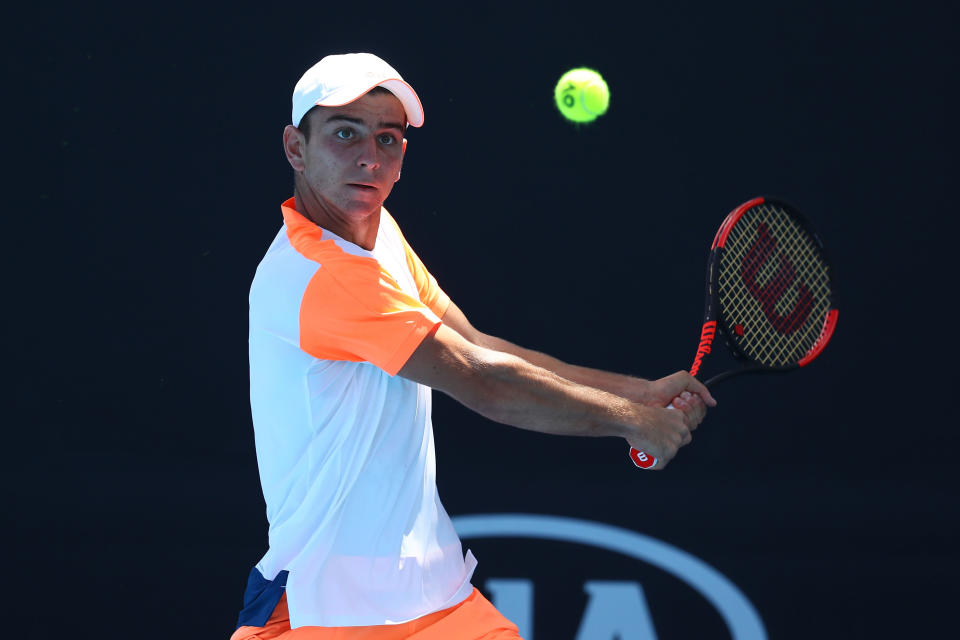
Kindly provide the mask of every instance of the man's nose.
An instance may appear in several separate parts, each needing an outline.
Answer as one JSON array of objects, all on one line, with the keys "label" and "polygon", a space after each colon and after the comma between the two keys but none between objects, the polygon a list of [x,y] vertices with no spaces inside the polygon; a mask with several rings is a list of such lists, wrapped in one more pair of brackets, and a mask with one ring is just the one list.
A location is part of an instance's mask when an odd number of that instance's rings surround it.
[{"label": "man's nose", "polygon": [[377,145],[375,138],[371,137],[364,141],[357,159],[358,166],[373,170],[379,169],[381,164],[380,155],[380,151]]}]

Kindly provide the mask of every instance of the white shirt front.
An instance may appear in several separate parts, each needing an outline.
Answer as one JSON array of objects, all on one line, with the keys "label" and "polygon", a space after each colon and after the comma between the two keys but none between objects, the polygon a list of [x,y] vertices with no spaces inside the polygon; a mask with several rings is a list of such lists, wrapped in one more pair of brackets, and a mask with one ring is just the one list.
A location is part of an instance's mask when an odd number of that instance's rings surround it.
[{"label": "white shirt front", "polygon": [[437,494],[431,411],[431,389],[395,375],[412,352],[437,324],[449,301],[409,247],[387,210],[382,210],[376,245],[370,252],[316,226],[294,210],[292,199],[283,204],[284,224],[259,266],[250,291],[250,339],[251,403],[259,468],[269,524],[269,550],[256,567],[267,581],[288,570],[286,589],[291,627],[379,625],[404,622],[460,603],[473,591],[469,581],[476,563],[469,551],[464,560],[461,544]]}]

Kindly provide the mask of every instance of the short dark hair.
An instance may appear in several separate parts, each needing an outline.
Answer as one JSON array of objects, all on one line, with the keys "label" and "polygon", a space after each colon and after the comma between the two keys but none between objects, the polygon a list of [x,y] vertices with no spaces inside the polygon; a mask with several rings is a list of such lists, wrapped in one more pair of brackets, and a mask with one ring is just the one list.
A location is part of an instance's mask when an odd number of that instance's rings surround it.
[{"label": "short dark hair", "polygon": [[[315,106],[309,110],[302,116],[298,129],[304,136],[305,140],[309,142],[311,133],[310,116],[311,113],[319,107]],[[386,94],[393,95],[393,93],[388,89],[379,85],[372,88],[366,95],[371,95]]]}]

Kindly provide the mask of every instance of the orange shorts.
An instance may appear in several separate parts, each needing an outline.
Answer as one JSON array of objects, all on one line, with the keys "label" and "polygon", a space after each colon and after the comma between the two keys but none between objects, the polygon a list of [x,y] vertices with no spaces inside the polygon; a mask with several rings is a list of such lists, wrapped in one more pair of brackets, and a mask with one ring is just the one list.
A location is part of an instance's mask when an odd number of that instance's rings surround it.
[{"label": "orange shorts", "polygon": [[329,627],[307,626],[290,629],[287,602],[284,594],[264,627],[242,626],[235,631],[230,640],[440,640],[522,640],[515,625],[503,616],[475,587],[472,594],[462,603],[402,624],[347,627]]}]

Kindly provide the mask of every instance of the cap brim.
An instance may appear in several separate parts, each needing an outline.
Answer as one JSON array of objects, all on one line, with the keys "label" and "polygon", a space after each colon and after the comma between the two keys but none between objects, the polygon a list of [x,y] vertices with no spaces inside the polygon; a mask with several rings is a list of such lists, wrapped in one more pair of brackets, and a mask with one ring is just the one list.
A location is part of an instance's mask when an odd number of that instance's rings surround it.
[{"label": "cap brim", "polygon": [[355,101],[377,86],[384,87],[400,100],[406,114],[408,123],[415,128],[423,125],[424,117],[422,105],[416,93],[409,84],[398,78],[388,78],[367,86],[343,88],[331,94],[324,99],[316,102],[316,106],[336,107],[345,105]]}]

